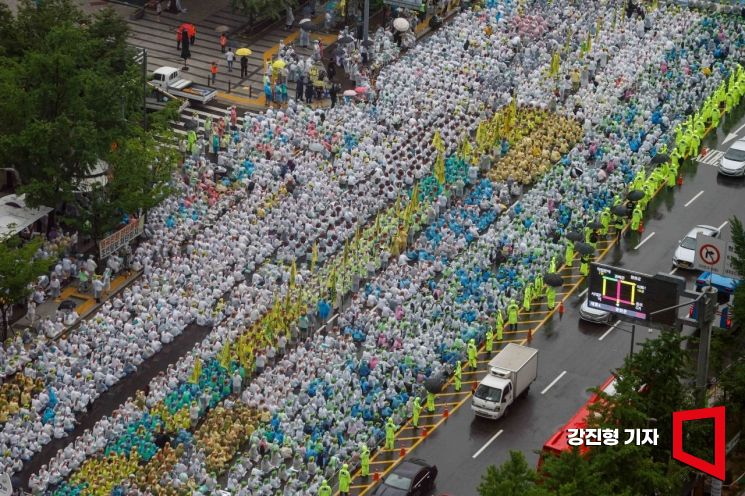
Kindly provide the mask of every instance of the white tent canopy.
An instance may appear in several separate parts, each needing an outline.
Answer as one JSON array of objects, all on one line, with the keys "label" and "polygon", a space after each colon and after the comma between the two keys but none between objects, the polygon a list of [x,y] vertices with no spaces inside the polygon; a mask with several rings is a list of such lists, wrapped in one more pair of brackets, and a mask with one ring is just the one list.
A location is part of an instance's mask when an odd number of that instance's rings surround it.
[{"label": "white tent canopy", "polygon": [[4,197],[0,198],[0,238],[4,238],[16,234],[46,215],[54,209],[44,206],[36,208],[31,208],[26,205],[25,199],[25,195],[18,195],[12,194]]}]

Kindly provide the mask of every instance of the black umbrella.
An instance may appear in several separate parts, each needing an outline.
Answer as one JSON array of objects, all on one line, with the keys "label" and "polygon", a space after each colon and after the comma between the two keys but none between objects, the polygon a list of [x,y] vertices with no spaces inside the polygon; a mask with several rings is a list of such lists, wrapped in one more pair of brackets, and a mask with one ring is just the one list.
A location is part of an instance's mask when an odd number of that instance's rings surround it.
[{"label": "black umbrella", "polygon": [[633,190],[628,193],[627,198],[629,200],[633,202],[636,202],[642,199],[645,195],[644,191],[638,190]]},{"label": "black umbrella", "polygon": [[310,30],[312,23],[311,19],[304,19],[299,22],[299,27],[306,30]]},{"label": "black umbrella", "polygon": [[590,222],[587,225],[588,228],[594,230],[600,229],[604,226],[599,221],[595,220]]},{"label": "black umbrella", "polygon": [[559,287],[563,286],[564,281],[562,276],[557,273],[548,273],[544,275],[544,283],[550,286],[555,287]]},{"label": "black umbrella", "polygon": [[345,44],[351,43],[355,41],[355,39],[348,35],[345,35],[337,41],[340,43]]},{"label": "black umbrella", "polygon": [[578,242],[576,241],[581,241],[585,238],[584,237],[580,232],[576,231],[568,231],[565,236],[568,240]]},{"label": "black umbrella", "polygon": [[624,216],[628,215],[628,208],[624,205],[622,203],[611,208],[611,212],[615,215],[623,217]]},{"label": "black umbrella", "polygon": [[586,243],[582,242],[576,242],[574,246],[575,246],[575,251],[579,253],[581,254],[579,255],[589,255],[594,253],[595,249],[590,245]]},{"label": "black umbrella", "polygon": [[374,42],[371,40],[369,39],[362,42],[361,45],[368,48],[374,45]]},{"label": "black umbrella", "polygon": [[658,165],[663,164],[669,161],[671,157],[667,154],[661,153],[659,153],[655,155],[651,161],[652,166],[653,165]]},{"label": "black umbrella", "polygon": [[427,391],[433,394],[441,393],[442,387],[444,382],[439,374],[434,374],[424,381],[424,386]]},{"label": "black umbrella", "polygon": [[70,299],[66,299],[59,304],[58,309],[59,310],[74,310],[77,306],[77,302],[74,300]]}]

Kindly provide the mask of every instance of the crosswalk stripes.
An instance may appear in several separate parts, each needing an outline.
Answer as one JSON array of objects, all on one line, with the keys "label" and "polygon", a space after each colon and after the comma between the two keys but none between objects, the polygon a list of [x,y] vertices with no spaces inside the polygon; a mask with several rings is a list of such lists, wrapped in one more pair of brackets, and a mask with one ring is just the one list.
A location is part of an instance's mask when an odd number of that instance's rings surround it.
[{"label": "crosswalk stripes", "polygon": [[[195,114],[200,127],[203,127],[207,117],[211,118],[213,122],[225,116],[228,111],[228,107],[210,105],[188,106],[181,114],[178,121],[172,121],[172,131],[178,135],[185,136],[188,131],[187,123],[192,122]],[[238,120],[239,124],[243,122],[243,117],[244,111],[239,109],[238,112]]]},{"label": "crosswalk stripes", "polygon": [[718,150],[711,150],[705,155],[699,155],[697,158],[697,162],[707,165],[717,167],[721,159],[725,152]]}]

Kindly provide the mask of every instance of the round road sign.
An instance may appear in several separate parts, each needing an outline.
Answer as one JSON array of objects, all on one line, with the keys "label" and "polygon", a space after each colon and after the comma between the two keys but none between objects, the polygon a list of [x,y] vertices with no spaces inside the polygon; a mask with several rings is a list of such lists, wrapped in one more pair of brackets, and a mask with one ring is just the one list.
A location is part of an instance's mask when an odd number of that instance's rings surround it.
[{"label": "round road sign", "polygon": [[709,244],[705,244],[699,249],[699,253],[701,260],[705,263],[709,265],[715,265],[719,262],[720,258],[720,254],[719,250],[716,246]]}]

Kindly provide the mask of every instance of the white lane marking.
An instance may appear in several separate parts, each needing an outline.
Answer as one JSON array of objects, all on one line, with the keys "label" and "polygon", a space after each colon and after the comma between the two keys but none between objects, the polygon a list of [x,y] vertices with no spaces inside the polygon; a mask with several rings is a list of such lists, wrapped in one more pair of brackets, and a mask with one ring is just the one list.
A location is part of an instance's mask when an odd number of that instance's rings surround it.
[{"label": "white lane marking", "polygon": [[656,234],[655,232],[652,232],[645,238],[637,244],[634,248],[635,250],[639,248]]},{"label": "white lane marking", "polygon": [[721,231],[726,225],[728,225],[729,221],[725,221],[725,222],[721,224],[718,228],[718,229],[721,233]]},{"label": "white lane marking", "polygon": [[604,338],[608,336],[615,328],[618,324],[618,322],[616,322],[601,336],[597,339],[600,341],[604,340]]},{"label": "white lane marking", "polygon": [[474,459],[480,455],[491,443],[503,433],[503,429],[500,429],[497,433],[482,446],[472,457]]},{"label": "white lane marking", "polygon": [[567,372],[568,371],[563,371],[539,394],[543,395],[561,379]]},{"label": "white lane marking", "polygon": [[721,158],[725,152],[717,150],[710,150],[705,156],[700,154],[697,158],[697,161],[703,164],[717,167]]},{"label": "white lane marking", "polygon": [[684,207],[688,207],[691,204],[699,197],[704,193],[704,190],[702,190],[698,193],[685,204],[684,203]]},{"label": "white lane marking", "polygon": [[585,289],[580,293],[578,294],[578,298],[581,298],[588,292],[589,288],[589,287]]},{"label": "white lane marking", "polygon": [[671,275],[675,274],[676,271],[677,273],[678,267],[676,267],[672,269],[669,273],[669,275]]},{"label": "white lane marking", "polygon": [[709,165],[717,167],[722,157],[723,156],[725,152],[724,152],[717,150],[714,152],[710,154],[712,155],[708,156],[707,155],[707,159],[706,163]]},{"label": "white lane marking", "polygon": [[736,137],[738,137],[737,136],[741,130],[745,129],[745,124],[741,126],[736,130],[728,135],[726,139],[721,144],[725,144]]}]

